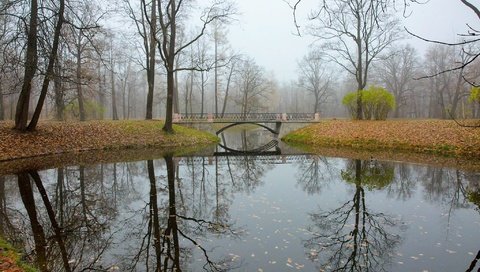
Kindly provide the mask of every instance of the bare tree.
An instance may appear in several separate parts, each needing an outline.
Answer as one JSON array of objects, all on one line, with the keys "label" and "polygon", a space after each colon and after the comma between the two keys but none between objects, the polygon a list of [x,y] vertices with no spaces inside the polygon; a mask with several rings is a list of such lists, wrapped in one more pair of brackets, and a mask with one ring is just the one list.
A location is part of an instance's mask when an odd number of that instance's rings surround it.
[{"label": "bare tree", "polygon": [[169,133],[174,133],[172,125],[173,119],[173,103],[175,87],[175,72],[183,70],[194,69],[194,67],[180,67],[176,65],[177,57],[180,54],[186,49],[198,41],[204,34],[208,25],[216,21],[221,21],[228,20],[235,12],[233,4],[226,0],[218,0],[213,2],[202,12],[200,30],[192,38],[181,43],[177,44],[177,39],[178,29],[182,15],[188,8],[188,2],[180,0],[158,0],[157,4],[159,25],[159,36],[157,36],[157,44],[167,75],[167,87],[166,116],[165,123],[163,130]]},{"label": "bare tree", "polygon": [[[156,41],[155,36],[157,32],[157,1],[155,0],[151,1],[150,5],[144,0],[140,0],[140,6],[135,8],[131,5],[131,1],[124,1],[127,7],[127,11],[130,17],[135,23],[137,29],[137,33],[141,36],[142,40],[144,58],[144,68],[147,74],[147,78],[148,88],[146,106],[146,114],[145,119],[153,119],[153,102],[154,98],[155,76]],[[137,15],[136,8],[140,11],[140,15]]]},{"label": "bare tree", "polygon": [[467,95],[466,81],[464,79],[464,71],[465,67],[453,70],[447,73],[443,72],[448,70],[457,63],[462,63],[467,56],[464,50],[457,56],[455,47],[445,46],[446,45],[433,44],[427,51],[424,70],[425,69],[424,73],[428,75],[423,78],[428,82],[430,94],[429,113],[429,117],[440,118],[444,118],[455,117],[461,99]]},{"label": "bare tree", "polygon": [[313,103],[313,113],[319,113],[322,104],[326,103],[331,95],[332,75],[331,69],[326,68],[326,62],[322,57],[321,53],[317,51],[310,51],[307,55],[306,54],[298,64],[299,72],[299,85],[310,94],[313,95],[314,100]]},{"label": "bare tree", "polygon": [[379,65],[378,74],[380,79],[384,84],[386,88],[394,94],[396,101],[396,105],[394,113],[394,117],[399,118],[403,108],[405,108],[411,95],[414,90],[416,73],[418,69],[418,56],[416,50],[408,44],[399,48],[394,48],[389,51]]},{"label": "bare tree", "polygon": [[246,60],[242,60],[238,68],[237,83],[239,91],[239,95],[237,102],[241,108],[241,113],[245,115],[251,112],[258,111],[266,106],[264,102],[268,98],[271,91],[271,82],[266,77],[262,68],[251,58],[247,58]]},{"label": "bare tree", "polygon": [[[319,10],[312,11],[309,19],[313,22],[309,29],[309,33],[320,40],[322,43],[321,47],[331,61],[337,64],[350,74],[355,77],[358,92],[357,107],[357,119],[363,119],[362,112],[362,100],[360,91],[366,87],[368,80],[369,70],[373,61],[379,57],[379,54],[395,41],[400,38],[400,31],[398,21],[389,11],[393,9],[394,1],[386,0],[382,1],[366,0],[331,0],[327,1],[323,1]],[[293,7],[295,12],[300,0]]]}]

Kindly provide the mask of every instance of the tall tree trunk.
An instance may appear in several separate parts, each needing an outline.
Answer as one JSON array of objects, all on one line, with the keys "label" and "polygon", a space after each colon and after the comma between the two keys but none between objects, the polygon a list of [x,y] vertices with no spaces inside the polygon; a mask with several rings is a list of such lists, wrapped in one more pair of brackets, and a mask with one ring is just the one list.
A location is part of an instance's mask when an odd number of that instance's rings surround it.
[{"label": "tall tree trunk", "polygon": [[194,72],[192,69],[190,79],[190,90],[189,97],[190,109],[190,113],[193,113],[193,96],[194,80]]},{"label": "tall tree trunk", "polygon": [[173,103],[174,81],[174,75],[173,71],[167,71],[167,91],[166,108],[166,112],[165,123],[163,129],[165,132],[169,133],[173,133]]},{"label": "tall tree trunk", "polygon": [[30,15],[28,30],[27,44],[25,64],[24,77],[21,91],[18,99],[15,116],[15,129],[21,131],[26,131],[27,127],[29,109],[29,105],[32,87],[32,82],[35,75],[38,63],[37,44],[38,18],[38,5],[37,0],[31,0]]},{"label": "tall tree trunk", "polygon": [[184,104],[185,108],[184,111],[185,115],[188,115],[188,100],[189,90],[189,86],[188,77],[187,80],[185,82],[185,91]]},{"label": "tall tree trunk", "polygon": [[223,106],[221,115],[222,119],[224,115],[226,110],[228,97],[230,85],[234,69],[234,64],[232,64],[232,66],[230,70],[227,82],[225,94]]},{"label": "tall tree trunk", "polygon": [[214,38],[214,52],[215,56],[214,65],[214,94],[215,112],[215,116],[217,119],[218,115],[218,29],[215,29]]},{"label": "tall tree trunk", "polygon": [[62,69],[60,64],[57,59],[57,61],[55,67],[54,85],[55,105],[56,116],[56,120],[60,120],[58,121],[64,120],[64,112],[65,108],[64,99],[64,93],[63,86],[61,78]]},{"label": "tall tree trunk", "polygon": [[116,98],[115,83],[114,68],[112,64],[111,77],[111,90],[112,108],[112,119],[115,120],[119,120],[118,115],[116,103]]},{"label": "tall tree trunk", "polygon": [[34,114],[33,114],[31,122],[28,126],[28,130],[32,131],[36,129],[44,103],[49,87],[50,81],[54,76],[54,65],[57,58],[57,54],[58,50],[61,31],[63,25],[64,19],[65,0],[60,0],[59,5],[60,3],[58,14],[57,22],[55,27],[52,48],[49,55],[48,60],[48,64],[45,76],[43,82],[41,91]]},{"label": "tall tree trunk", "polygon": [[168,11],[170,18],[169,26],[170,30],[168,35],[169,39],[168,42],[163,40],[163,51],[166,59],[167,81],[167,88],[166,111],[165,123],[163,129],[166,133],[174,133],[173,126],[173,98],[175,85],[174,75],[176,47],[176,23],[177,9],[176,0],[174,0],[169,2],[170,11]]},{"label": "tall tree trunk", "polygon": [[81,53],[82,55],[81,44],[82,32],[80,29],[79,34],[77,47],[76,72],[76,81],[77,97],[79,109],[80,121],[85,121],[86,119],[86,114],[84,106],[84,101],[82,83],[82,74]]},{"label": "tall tree trunk", "polygon": [[106,98],[105,94],[106,88],[106,76],[104,71],[102,74],[100,63],[99,64],[99,101],[102,108],[99,118],[102,120],[105,118],[105,114],[104,110],[106,107]]},{"label": "tall tree trunk", "polygon": [[204,105],[205,87],[205,76],[203,70],[201,73],[201,107],[200,118],[202,118],[204,113]]},{"label": "tall tree trunk", "polygon": [[127,114],[128,109],[127,108],[127,103],[126,90],[127,80],[126,78],[123,80],[121,80],[122,94],[122,112],[123,118],[124,120],[128,119]]},{"label": "tall tree trunk", "polygon": [[144,45],[147,53],[147,74],[148,90],[147,97],[146,116],[146,120],[153,119],[153,102],[154,94],[155,72],[156,40],[155,33],[156,35],[156,25],[157,21],[156,16],[156,1],[154,0],[152,3],[151,17],[150,24],[150,36],[148,42],[145,37]]},{"label": "tall tree trunk", "polygon": [[356,71],[357,89],[357,116],[356,116],[358,120],[362,120],[363,118],[363,107],[362,96],[361,89],[362,91],[365,86],[364,87],[363,76],[363,71],[362,48],[361,31],[362,26],[361,25],[361,15],[359,11],[357,9],[356,13],[357,23],[357,34],[356,38],[357,52],[357,67]]},{"label": "tall tree trunk", "polygon": [[[177,70],[174,74],[174,86],[173,103],[173,112],[175,113],[179,113],[179,98],[178,81],[178,74]],[[178,67],[178,60],[176,63],[176,70]]]}]

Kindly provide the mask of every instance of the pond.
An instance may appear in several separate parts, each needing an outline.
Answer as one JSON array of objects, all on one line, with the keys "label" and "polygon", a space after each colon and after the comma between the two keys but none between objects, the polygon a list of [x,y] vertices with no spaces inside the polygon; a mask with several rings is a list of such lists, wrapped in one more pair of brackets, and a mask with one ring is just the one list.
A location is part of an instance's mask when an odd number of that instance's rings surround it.
[{"label": "pond", "polygon": [[28,258],[44,271],[166,271],[171,270],[198,271],[466,271],[472,265],[480,248],[480,172],[433,166],[386,161],[337,158],[309,154],[285,146],[255,130],[226,133],[222,138],[227,149],[218,147],[209,155],[165,156],[154,160],[67,166],[0,177],[0,233],[15,245],[24,248]]}]

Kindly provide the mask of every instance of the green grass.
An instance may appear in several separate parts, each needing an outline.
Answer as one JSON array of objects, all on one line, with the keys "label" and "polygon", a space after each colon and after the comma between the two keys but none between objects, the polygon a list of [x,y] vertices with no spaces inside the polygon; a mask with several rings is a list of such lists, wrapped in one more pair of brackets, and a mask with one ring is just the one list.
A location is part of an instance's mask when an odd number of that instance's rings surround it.
[{"label": "green grass", "polygon": [[21,253],[18,251],[1,237],[0,238],[0,256],[7,258],[13,262],[16,266],[26,272],[38,272],[38,270],[32,266],[24,263],[21,260]]}]

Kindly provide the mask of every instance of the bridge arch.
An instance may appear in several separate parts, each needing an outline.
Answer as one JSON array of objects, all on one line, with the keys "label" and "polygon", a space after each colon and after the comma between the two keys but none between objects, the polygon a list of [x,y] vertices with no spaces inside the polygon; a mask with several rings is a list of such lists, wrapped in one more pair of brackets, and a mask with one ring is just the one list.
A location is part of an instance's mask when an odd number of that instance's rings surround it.
[{"label": "bridge arch", "polygon": [[235,122],[224,127],[217,131],[216,134],[217,135],[230,128],[236,126],[244,124],[251,124],[259,126],[264,128],[274,134],[278,135],[279,133],[280,132],[267,126],[263,124],[255,122]]},{"label": "bridge arch", "polygon": [[271,153],[273,152],[268,152],[266,151],[275,147],[277,150],[272,154],[277,154],[277,155],[281,154],[280,150],[278,150],[278,144],[279,144],[277,140],[271,140],[271,141],[264,145],[254,149],[248,150],[238,150],[230,148],[228,146],[221,144],[219,144],[219,146],[229,153],[238,154],[260,155],[261,155],[265,153]]}]

